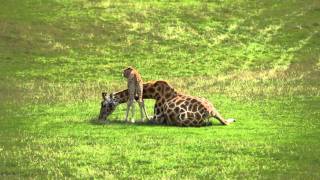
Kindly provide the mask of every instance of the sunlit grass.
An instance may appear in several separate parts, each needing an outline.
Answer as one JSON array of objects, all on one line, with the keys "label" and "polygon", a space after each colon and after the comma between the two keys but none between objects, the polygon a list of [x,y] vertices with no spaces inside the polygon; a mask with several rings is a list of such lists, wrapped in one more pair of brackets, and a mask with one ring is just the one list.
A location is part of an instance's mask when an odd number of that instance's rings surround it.
[{"label": "sunlit grass", "polygon": [[[116,178],[151,179],[183,178],[188,179],[272,179],[318,179],[320,166],[319,149],[320,61],[319,30],[320,3],[314,0],[300,1],[218,1],[210,3],[193,1],[184,1],[179,3],[148,1],[139,2],[129,1],[54,0],[24,1],[13,0],[4,2],[0,8],[0,178],[77,178],[84,179],[93,178],[112,179]],[[97,119],[102,91],[113,92],[126,89],[126,82],[121,76],[121,70],[129,65],[137,67],[145,81],[162,79],[167,81],[180,92],[205,98],[212,102],[223,116],[237,119],[236,123],[226,127],[213,120],[213,126],[198,128],[185,128],[150,125],[139,122],[140,114],[136,112],[136,124],[123,123],[126,107],[123,103],[110,117],[110,123],[100,123]],[[146,100],[147,112],[152,115],[154,100]]]}]

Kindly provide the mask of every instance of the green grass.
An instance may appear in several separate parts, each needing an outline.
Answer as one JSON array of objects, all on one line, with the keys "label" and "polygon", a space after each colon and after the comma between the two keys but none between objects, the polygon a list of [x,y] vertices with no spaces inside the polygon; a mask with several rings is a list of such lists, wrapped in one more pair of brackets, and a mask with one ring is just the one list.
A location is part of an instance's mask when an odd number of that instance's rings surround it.
[{"label": "green grass", "polygon": [[[25,178],[68,178],[167,179],[171,178],[200,179],[288,179],[319,179],[320,159],[320,110],[320,3],[316,0],[256,1],[232,0],[207,2],[201,1],[183,1],[176,3],[165,1],[121,1],[116,2],[95,0],[13,0],[1,2],[0,10],[0,179]],[[236,118],[237,122],[229,126],[220,126],[216,120],[213,126],[198,128],[184,128],[168,126],[153,126],[140,123],[132,124],[123,123],[126,105],[122,105],[112,114],[110,123],[102,124],[95,121],[99,111],[100,95],[102,91],[112,92],[126,88],[126,82],[121,76],[121,70],[129,65],[136,67],[141,73],[145,81],[163,79],[169,81],[175,88],[184,93],[207,98],[216,106],[223,116]],[[152,114],[153,100],[146,100],[147,111]]]}]

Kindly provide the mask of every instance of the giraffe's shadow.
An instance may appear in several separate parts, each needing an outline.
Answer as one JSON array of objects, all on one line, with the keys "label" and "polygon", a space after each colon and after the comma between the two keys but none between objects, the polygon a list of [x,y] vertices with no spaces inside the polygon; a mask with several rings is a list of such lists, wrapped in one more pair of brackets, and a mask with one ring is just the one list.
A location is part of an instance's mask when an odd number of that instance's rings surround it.
[{"label": "giraffe's shadow", "polygon": [[196,126],[198,127],[192,126],[180,126],[174,125],[160,124],[154,123],[151,121],[146,120],[145,122],[137,121],[133,123],[131,122],[125,122],[124,120],[116,119],[109,120],[105,121],[100,120],[97,118],[93,118],[89,119],[90,124],[95,125],[121,125],[128,126],[126,125],[139,126],[157,126],[170,127],[193,128],[205,127],[212,126],[224,126],[221,124],[209,122],[208,125],[204,126]]},{"label": "giraffe's shadow", "polygon": [[167,125],[161,124],[157,124],[147,120],[143,122],[139,121],[133,122],[135,123],[130,122],[126,122],[123,120],[118,119],[106,120],[100,120],[97,118],[93,118],[89,119],[90,124],[95,125],[125,125],[142,126],[169,126]]}]

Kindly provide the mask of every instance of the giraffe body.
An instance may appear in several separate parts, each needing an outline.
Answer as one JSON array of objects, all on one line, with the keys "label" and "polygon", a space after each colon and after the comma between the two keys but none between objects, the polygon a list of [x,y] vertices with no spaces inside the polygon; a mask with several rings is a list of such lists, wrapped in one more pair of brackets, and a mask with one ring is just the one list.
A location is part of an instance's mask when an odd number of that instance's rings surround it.
[{"label": "giraffe body", "polygon": [[[174,89],[165,81],[155,81],[143,84],[143,99],[156,99],[154,110],[155,114],[151,121],[154,123],[161,124],[173,125],[182,126],[203,126],[208,125],[209,118],[213,117],[219,120],[223,125],[228,125],[235,120],[231,119],[225,120],[216,110],[211,103],[204,99],[191,96],[184,95],[178,92]],[[124,90],[114,94],[113,98],[110,98],[110,103],[117,105],[117,104],[127,102],[129,98],[128,95],[128,90]],[[115,110],[114,107],[109,109]]]},{"label": "giraffe body", "polygon": [[131,67],[127,67],[123,72],[123,76],[128,79],[127,80],[128,92],[129,98],[127,106],[126,116],[125,121],[127,121],[130,108],[131,108],[132,112],[132,114],[131,121],[134,122],[133,118],[135,109],[134,106],[134,101],[136,96],[140,109],[141,116],[141,120],[144,121],[144,114],[148,119],[148,116],[145,109],[143,98],[143,82],[141,76],[137,70]]},{"label": "giraffe body", "polygon": [[[153,121],[158,124],[162,124],[184,126],[204,126],[209,124],[209,118],[213,117],[219,120],[222,124],[227,125],[235,120],[231,119],[225,120],[218,112],[210,102],[205,99],[186,95],[182,94],[178,92],[170,86],[167,82],[163,81],[156,81],[152,86],[157,89],[155,94],[156,98],[155,115]],[[149,91],[147,87],[146,89],[147,93]]]}]

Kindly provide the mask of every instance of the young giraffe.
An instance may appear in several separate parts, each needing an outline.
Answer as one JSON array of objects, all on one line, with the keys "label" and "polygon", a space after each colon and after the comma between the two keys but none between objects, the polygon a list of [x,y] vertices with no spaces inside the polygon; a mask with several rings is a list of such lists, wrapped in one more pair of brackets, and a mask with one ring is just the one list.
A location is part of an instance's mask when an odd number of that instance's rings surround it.
[{"label": "young giraffe", "polygon": [[[183,95],[172,88],[167,82],[163,81],[157,81],[153,82],[148,82],[143,85],[143,99],[156,99],[155,108],[155,114],[152,120],[154,123],[161,124],[184,126],[203,126],[208,125],[209,118],[213,117],[219,120],[223,125],[227,125],[235,121],[234,119],[229,119],[225,120],[217,111],[210,102],[207,101],[207,100],[195,97]],[[124,90],[119,92],[111,94],[110,98],[106,98],[102,103],[108,104],[108,106],[101,106],[100,112],[105,112],[99,115],[105,118],[113,112],[118,104],[127,102],[129,98],[128,95],[128,90]]]},{"label": "young giraffe", "polygon": [[132,113],[131,121],[134,122],[133,117],[135,112],[135,108],[134,104],[135,96],[137,96],[138,100],[137,99],[140,108],[141,118],[142,123],[144,120],[144,114],[148,120],[148,116],[146,112],[142,95],[143,95],[143,82],[141,77],[138,71],[135,69],[131,67],[129,67],[123,70],[123,75],[126,79],[127,77],[127,83],[129,96],[129,100],[127,104],[127,108],[125,121],[127,122],[130,109],[131,107]]}]

